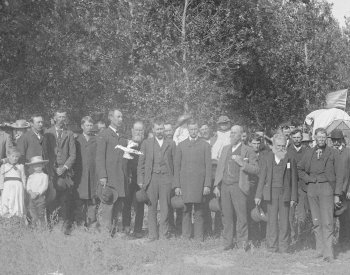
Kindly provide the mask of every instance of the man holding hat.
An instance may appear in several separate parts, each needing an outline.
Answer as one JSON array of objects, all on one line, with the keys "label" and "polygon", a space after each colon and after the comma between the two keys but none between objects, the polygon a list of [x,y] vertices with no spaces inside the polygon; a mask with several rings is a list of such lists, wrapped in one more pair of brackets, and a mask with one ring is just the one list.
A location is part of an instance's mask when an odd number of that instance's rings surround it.
[{"label": "man holding hat", "polygon": [[342,165],[342,172],[341,177],[342,181],[342,185],[339,185],[337,189],[335,190],[335,194],[339,195],[341,199],[341,204],[347,205],[347,209],[339,217],[340,226],[339,233],[339,244],[348,244],[350,241],[350,206],[350,149],[346,147],[345,141],[343,133],[340,129],[334,129],[331,133],[330,138],[331,136],[332,144],[333,148],[340,154],[340,165]]},{"label": "man holding hat", "polygon": [[188,126],[190,137],[178,145],[176,152],[174,171],[174,180],[173,185],[176,195],[182,195],[186,206],[183,214],[182,227],[182,235],[186,238],[190,239],[192,228],[192,206],[194,209],[194,238],[203,242],[203,196],[210,195],[211,179],[211,158],[210,145],[202,139],[198,138],[199,128],[198,123],[194,120],[189,120]]}]

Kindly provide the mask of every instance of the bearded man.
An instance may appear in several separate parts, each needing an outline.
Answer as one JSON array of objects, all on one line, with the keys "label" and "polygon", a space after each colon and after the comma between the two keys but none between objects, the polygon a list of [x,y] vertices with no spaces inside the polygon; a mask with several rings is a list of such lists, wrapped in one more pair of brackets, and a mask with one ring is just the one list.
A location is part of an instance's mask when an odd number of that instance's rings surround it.
[{"label": "bearded man", "polygon": [[269,152],[264,159],[260,170],[259,181],[255,197],[255,203],[259,206],[263,198],[267,203],[268,220],[267,231],[267,246],[269,251],[274,252],[279,251],[283,253],[288,252],[289,244],[289,215],[290,207],[294,207],[296,205],[298,196],[297,179],[297,168],[296,161],[287,154],[286,147],[287,140],[283,134],[275,134],[273,137],[273,143],[272,152]]}]

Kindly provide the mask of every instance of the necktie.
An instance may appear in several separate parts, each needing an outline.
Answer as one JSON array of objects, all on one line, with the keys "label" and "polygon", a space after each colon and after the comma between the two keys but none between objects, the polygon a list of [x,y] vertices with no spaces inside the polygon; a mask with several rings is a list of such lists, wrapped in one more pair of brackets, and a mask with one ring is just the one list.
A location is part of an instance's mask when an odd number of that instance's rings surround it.
[{"label": "necktie", "polygon": [[316,150],[317,158],[319,160],[322,154],[322,149],[318,149]]}]

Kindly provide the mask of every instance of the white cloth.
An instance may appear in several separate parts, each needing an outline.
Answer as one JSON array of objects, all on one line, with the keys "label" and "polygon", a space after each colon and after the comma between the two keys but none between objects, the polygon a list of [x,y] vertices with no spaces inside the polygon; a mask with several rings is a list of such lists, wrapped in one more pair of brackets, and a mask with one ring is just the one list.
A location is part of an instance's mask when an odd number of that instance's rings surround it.
[{"label": "white cloth", "polygon": [[159,139],[156,137],[155,137],[160,147],[162,147],[164,141],[164,137],[163,139]]},{"label": "white cloth", "polygon": [[[11,164],[7,163],[2,165],[0,169],[0,183],[3,183],[3,188],[1,200],[0,205],[0,215],[6,217],[18,216],[21,217],[24,215],[24,186],[26,181],[24,169],[23,165],[19,164],[14,166]],[[6,180],[5,182],[5,178],[19,178],[19,180]]]},{"label": "white cloth", "polygon": [[39,173],[33,172],[28,178],[26,190],[29,191],[31,191],[35,193],[39,193],[39,195],[42,195],[48,188],[48,175],[43,172]]},{"label": "white cloth", "polygon": [[281,160],[282,159],[280,159],[275,155],[274,154],[275,161],[278,165],[279,164]]},{"label": "white cloth", "polygon": [[297,152],[299,152],[301,150],[302,146],[297,147],[293,144],[294,147]]},{"label": "white cloth", "polygon": [[177,128],[174,133],[173,139],[177,146],[180,142],[181,142],[189,138],[189,132],[186,126],[181,126]]},{"label": "white cloth", "polygon": [[223,132],[219,131],[217,131],[217,139],[212,148],[212,159],[214,160],[218,160],[220,157],[223,147],[230,144],[230,131]]},{"label": "white cloth", "polygon": [[112,130],[119,136],[118,131],[117,133],[117,129],[116,129],[110,125],[109,124],[109,128]]},{"label": "white cloth", "polygon": [[236,145],[232,147],[232,153],[234,153],[238,148],[241,144],[241,142]]}]

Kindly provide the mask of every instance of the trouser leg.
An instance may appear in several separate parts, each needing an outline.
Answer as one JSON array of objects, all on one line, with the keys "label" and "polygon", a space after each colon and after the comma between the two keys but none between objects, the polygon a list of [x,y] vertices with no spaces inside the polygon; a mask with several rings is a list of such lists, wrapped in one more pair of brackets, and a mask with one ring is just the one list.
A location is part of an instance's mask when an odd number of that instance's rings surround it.
[{"label": "trouser leg", "polygon": [[142,231],[144,215],[144,203],[140,203],[135,200],[135,218],[134,233],[140,233]]},{"label": "trouser leg", "polygon": [[187,203],[185,204],[186,206],[184,212],[183,210],[182,221],[182,235],[183,237],[188,239],[191,237],[192,229],[192,212],[193,204],[191,203]]},{"label": "trouser leg", "polygon": [[313,230],[315,235],[316,245],[316,251],[321,255],[323,255],[323,240],[322,236],[323,236],[322,232],[321,217],[319,199],[315,192],[317,187],[316,183],[308,186],[308,191],[309,195],[311,192],[312,196],[308,195],[308,199],[311,212],[314,229]]},{"label": "trouser leg", "polygon": [[290,234],[290,221],[289,217],[290,211],[290,202],[285,202],[283,196],[283,191],[281,191],[279,199],[279,228],[279,250],[282,252],[288,251],[287,250],[289,246]]},{"label": "trouser leg", "polygon": [[223,232],[224,242],[224,246],[232,246],[233,244],[234,232],[234,210],[231,196],[232,186],[228,186],[224,184],[222,184],[221,189],[221,195],[222,209],[224,228]]},{"label": "trouser leg", "polygon": [[194,237],[196,240],[203,241],[203,227],[204,223],[203,218],[203,208],[201,203],[195,203],[194,206]]},{"label": "trouser leg", "polygon": [[236,184],[231,187],[233,187],[232,196],[232,201],[236,215],[237,219],[236,227],[237,241],[239,245],[239,246],[248,241],[248,233],[247,212],[247,197],[241,190],[238,185],[239,184]]},{"label": "trouser leg", "polygon": [[160,214],[160,223],[159,234],[160,238],[166,238],[169,231],[169,210],[170,200],[171,186],[171,182],[167,176],[162,175],[161,180],[161,182],[159,188],[159,194]]},{"label": "trouser leg", "polygon": [[124,201],[124,205],[122,215],[122,223],[123,227],[130,227],[131,221],[131,209],[134,192],[130,183],[128,187],[128,191],[126,194]]},{"label": "trouser leg", "polygon": [[152,239],[158,239],[157,220],[157,209],[159,193],[159,185],[158,180],[153,178],[147,190],[147,193],[150,201],[150,205],[148,207],[148,226],[149,238]]},{"label": "trouser leg", "polygon": [[323,248],[324,246],[323,252],[323,256],[326,257],[334,258],[333,245],[333,237],[334,221],[333,217],[334,209],[334,202],[333,195],[326,196],[320,195],[319,199],[320,203],[321,222],[322,226],[322,230]]},{"label": "trouser leg", "polygon": [[271,199],[267,204],[268,221],[266,238],[267,240],[267,244],[268,248],[274,251],[278,251],[278,209],[279,197],[278,192],[279,194],[279,188],[272,188],[271,197]]},{"label": "trouser leg", "polygon": [[113,230],[113,208],[114,204],[113,203],[109,204],[105,204],[105,203],[101,201],[101,202],[98,209],[98,221],[101,227],[102,228],[110,232]]}]

